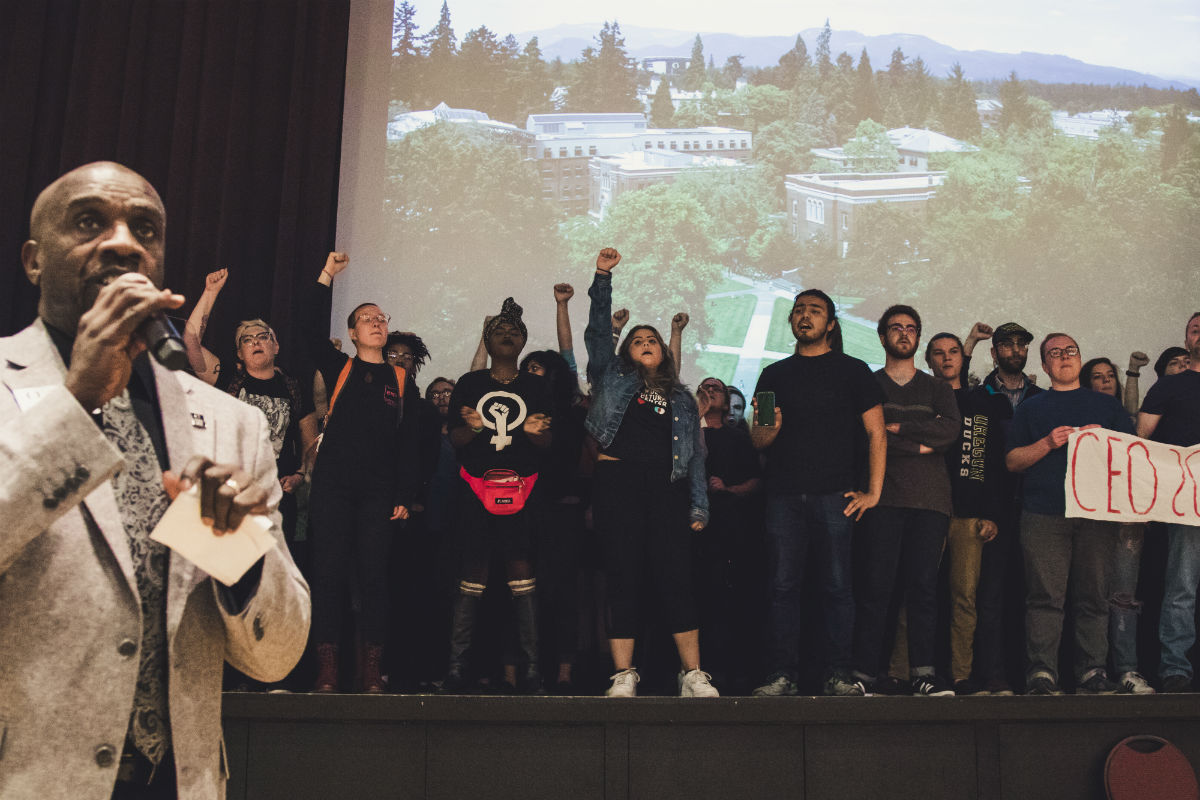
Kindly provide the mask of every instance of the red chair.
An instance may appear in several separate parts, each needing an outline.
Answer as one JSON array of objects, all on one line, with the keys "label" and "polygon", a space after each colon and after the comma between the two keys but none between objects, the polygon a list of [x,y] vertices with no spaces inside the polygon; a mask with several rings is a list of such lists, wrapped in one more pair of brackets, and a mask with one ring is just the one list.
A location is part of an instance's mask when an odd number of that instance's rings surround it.
[{"label": "red chair", "polygon": [[1200,800],[1200,790],[1194,769],[1184,754],[1172,743],[1157,736],[1139,735],[1126,738],[1114,746],[1107,758],[1104,772],[1105,788],[1108,800]]}]

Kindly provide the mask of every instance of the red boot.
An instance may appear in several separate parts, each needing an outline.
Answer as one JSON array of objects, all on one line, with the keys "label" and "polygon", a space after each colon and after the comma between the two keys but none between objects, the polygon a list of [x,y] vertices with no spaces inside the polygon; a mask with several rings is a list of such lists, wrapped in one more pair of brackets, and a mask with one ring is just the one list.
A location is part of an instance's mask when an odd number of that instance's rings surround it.
[{"label": "red boot", "polygon": [[319,643],[316,648],[318,667],[318,675],[311,690],[315,693],[335,693],[338,688],[338,645],[330,643]]},{"label": "red boot", "polygon": [[365,656],[362,670],[363,692],[376,694],[385,692],[385,683],[382,673],[383,647],[378,644],[367,643],[365,647]]}]

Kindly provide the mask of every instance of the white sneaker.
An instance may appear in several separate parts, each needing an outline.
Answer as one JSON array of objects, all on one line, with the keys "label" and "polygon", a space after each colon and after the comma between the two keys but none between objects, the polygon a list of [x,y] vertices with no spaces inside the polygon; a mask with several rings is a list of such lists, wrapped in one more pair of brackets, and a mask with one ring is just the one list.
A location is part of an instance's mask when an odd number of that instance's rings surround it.
[{"label": "white sneaker", "polygon": [[679,673],[678,680],[680,697],[719,697],[719,692],[711,683],[711,675],[697,668],[686,672]]},{"label": "white sneaker", "polygon": [[636,668],[630,668],[619,672],[611,676],[612,685],[605,692],[606,696],[611,697],[636,697],[637,693],[636,684],[641,680]]},{"label": "white sneaker", "polygon": [[1155,694],[1155,690],[1148,682],[1145,678],[1135,671],[1127,671],[1121,675],[1119,693],[1126,694]]}]

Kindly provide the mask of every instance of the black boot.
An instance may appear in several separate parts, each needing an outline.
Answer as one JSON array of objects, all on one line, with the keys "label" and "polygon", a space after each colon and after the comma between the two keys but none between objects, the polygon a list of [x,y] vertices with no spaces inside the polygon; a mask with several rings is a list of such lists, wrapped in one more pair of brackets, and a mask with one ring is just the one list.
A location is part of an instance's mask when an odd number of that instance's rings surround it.
[{"label": "black boot", "polygon": [[475,620],[478,597],[459,592],[454,599],[451,631],[449,664],[447,673],[443,681],[442,693],[459,693],[467,686],[465,655],[470,646],[472,632]]},{"label": "black boot", "polygon": [[537,621],[537,611],[534,592],[530,591],[513,597],[518,634],[519,647],[525,662],[523,666],[518,667],[517,689],[520,694],[544,694],[539,667],[539,651]]}]

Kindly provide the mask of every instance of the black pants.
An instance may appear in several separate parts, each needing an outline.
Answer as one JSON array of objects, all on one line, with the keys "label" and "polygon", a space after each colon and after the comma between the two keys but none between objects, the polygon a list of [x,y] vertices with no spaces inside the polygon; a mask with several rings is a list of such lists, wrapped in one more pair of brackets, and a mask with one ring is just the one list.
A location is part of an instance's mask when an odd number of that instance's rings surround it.
[{"label": "black pants", "polygon": [[692,588],[692,532],[688,526],[689,489],[687,480],[670,483],[668,469],[621,461],[600,460],[595,467],[593,512],[595,525],[604,551],[608,615],[608,636],[619,639],[635,638],[639,628],[640,601],[638,591],[642,576],[648,573],[665,621],[673,634],[699,628]]},{"label": "black pants", "polygon": [[353,568],[362,598],[360,623],[365,641],[383,643],[387,633],[388,602],[387,569],[392,526],[390,518],[394,505],[389,493],[376,490],[364,490],[318,482],[314,484],[310,507],[310,536],[312,544],[311,586],[313,610],[312,640],[321,643],[338,643],[346,589]]},{"label": "black pants", "polygon": [[542,609],[543,624],[540,629],[544,652],[551,654],[557,664],[573,664],[578,649],[580,621],[579,608],[580,553],[584,526],[583,510],[580,504],[548,503],[533,510],[533,523],[536,551],[539,603]]},{"label": "black pants", "polygon": [[868,511],[856,532],[862,557],[862,580],[856,587],[857,603],[854,648],[858,669],[871,676],[879,674],[883,668],[883,652],[889,609],[897,579],[901,582],[907,617],[908,645],[910,667],[932,669],[935,663],[935,647],[937,608],[936,590],[939,566],[949,527],[949,516],[929,510],[879,506]]}]

